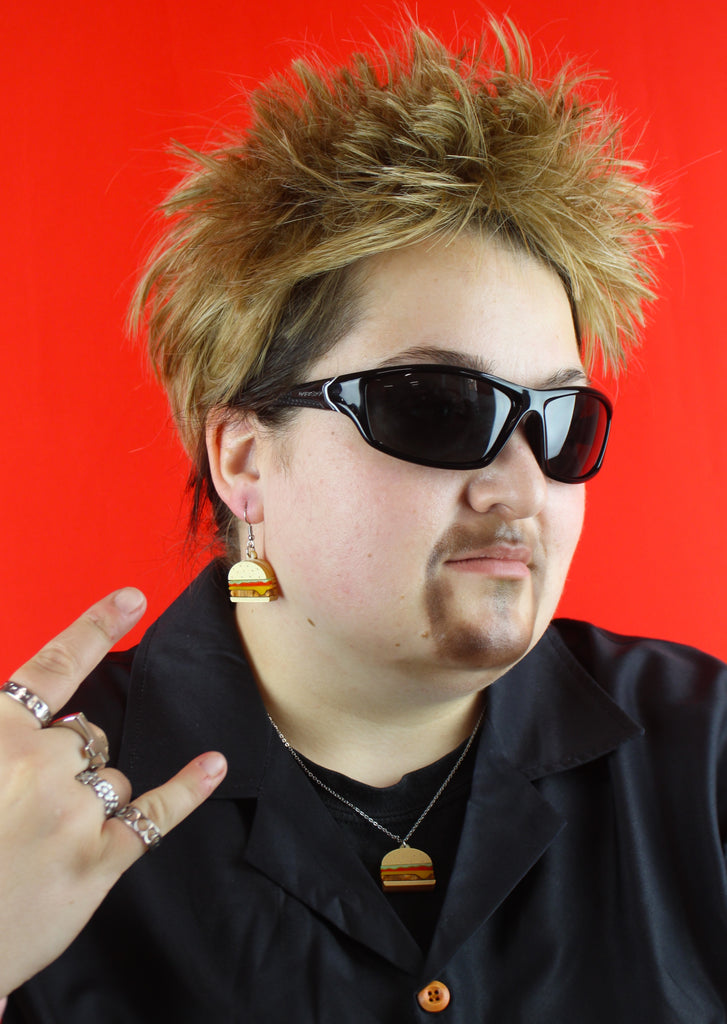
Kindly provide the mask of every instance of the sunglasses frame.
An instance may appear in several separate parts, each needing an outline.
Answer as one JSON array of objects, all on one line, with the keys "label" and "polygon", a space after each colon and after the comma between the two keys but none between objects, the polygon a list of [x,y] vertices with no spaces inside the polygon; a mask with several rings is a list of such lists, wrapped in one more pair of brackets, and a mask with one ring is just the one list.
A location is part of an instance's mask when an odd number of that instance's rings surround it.
[{"label": "sunglasses frame", "polygon": [[[533,414],[538,418],[540,429],[538,446],[531,445],[543,473],[550,478],[563,483],[580,483],[592,478],[601,467],[609,438],[613,407],[607,396],[596,389],[586,386],[574,386],[551,389],[537,389],[525,387],[480,371],[449,365],[433,363],[418,363],[381,367],[310,382],[297,386],[276,399],[273,406],[333,410],[344,414],[352,421],[367,444],[383,453],[404,461],[433,468],[463,470],[483,468],[492,463],[501,452],[520,423]],[[365,389],[367,380],[395,374],[418,373],[422,371],[450,374],[487,383],[511,401],[510,411],[489,451],[479,459],[453,463],[405,455],[373,437],[366,412]],[[599,400],[606,413],[606,424],[599,454],[591,469],[577,479],[559,476],[549,470],[544,452],[546,433],[545,406],[556,398],[582,394],[590,395]]]}]

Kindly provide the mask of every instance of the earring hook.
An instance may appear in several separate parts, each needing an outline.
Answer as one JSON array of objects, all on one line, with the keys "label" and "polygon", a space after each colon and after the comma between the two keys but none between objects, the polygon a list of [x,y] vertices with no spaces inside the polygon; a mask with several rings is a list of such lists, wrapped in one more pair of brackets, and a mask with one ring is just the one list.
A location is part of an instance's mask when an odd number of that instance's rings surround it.
[{"label": "earring hook", "polygon": [[257,554],[255,549],[254,536],[252,526],[247,517],[247,505],[246,503],[244,513],[244,521],[247,526],[248,532],[246,548],[246,559],[257,559]]}]

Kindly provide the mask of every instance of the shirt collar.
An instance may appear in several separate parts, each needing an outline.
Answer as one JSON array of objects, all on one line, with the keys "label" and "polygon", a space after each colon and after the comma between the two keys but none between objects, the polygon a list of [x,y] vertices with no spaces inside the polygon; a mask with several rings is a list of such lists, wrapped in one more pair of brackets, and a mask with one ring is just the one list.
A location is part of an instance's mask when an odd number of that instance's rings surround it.
[{"label": "shirt collar", "polygon": [[[214,794],[223,797],[256,796],[275,738],[243,651],[221,563],[213,561],[147,631],[133,660],[129,700],[119,765],[142,790],[158,785],[196,755],[211,749],[223,751],[229,762],[228,776]],[[553,625],[533,650],[519,663],[487,689],[487,717],[507,760],[531,780],[568,769],[614,750],[621,743],[640,733],[640,727],[612,700],[567,648]]]},{"label": "shirt collar", "polygon": [[214,796],[254,796],[260,783],[273,733],[243,650],[221,562],[212,562],[182,593],[144,635],[133,660],[124,734],[118,766],[132,777],[135,786],[144,789],[160,784],[194,757],[208,750],[220,750],[228,759],[228,774]]},{"label": "shirt collar", "polygon": [[488,712],[505,756],[530,779],[536,779],[578,766],[613,751],[622,743],[642,734],[643,730],[605,691],[562,641],[556,620],[530,653],[487,690]]}]

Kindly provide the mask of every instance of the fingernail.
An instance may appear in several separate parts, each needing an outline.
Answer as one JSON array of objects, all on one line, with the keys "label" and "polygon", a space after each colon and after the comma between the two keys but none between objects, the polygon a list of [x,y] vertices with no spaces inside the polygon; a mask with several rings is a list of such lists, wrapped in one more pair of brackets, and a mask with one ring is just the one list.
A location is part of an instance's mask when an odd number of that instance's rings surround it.
[{"label": "fingernail", "polygon": [[225,757],[221,754],[217,752],[212,752],[202,756],[198,759],[198,763],[209,779],[216,779],[225,774],[227,767],[227,763]]},{"label": "fingernail", "polygon": [[127,615],[131,615],[139,612],[146,605],[146,599],[143,593],[136,588],[130,587],[126,587],[116,592],[113,599],[116,606],[121,612]]}]

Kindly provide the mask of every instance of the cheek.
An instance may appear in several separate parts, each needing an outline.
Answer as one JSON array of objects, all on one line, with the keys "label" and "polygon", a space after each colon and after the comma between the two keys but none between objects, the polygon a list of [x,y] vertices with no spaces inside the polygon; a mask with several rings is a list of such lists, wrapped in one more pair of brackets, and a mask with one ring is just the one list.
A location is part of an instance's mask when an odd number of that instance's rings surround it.
[{"label": "cheek", "polygon": [[353,451],[339,448],[326,456],[322,445],[307,455],[299,453],[266,491],[265,524],[265,550],[278,575],[283,592],[295,601],[317,601],[341,612],[342,600],[350,610],[358,610],[391,586],[391,581],[403,573],[414,522],[415,505],[404,487],[394,489],[387,464],[378,453],[359,450],[362,445],[355,436]]},{"label": "cheek", "polygon": [[282,593],[290,600],[289,608],[297,607],[317,623],[325,618],[333,629],[353,619],[360,631],[373,622],[381,630],[401,628],[405,615],[423,617],[423,587],[434,538],[440,536],[447,497],[434,486],[431,472],[381,454],[365,445],[349,422],[333,415],[330,429],[325,414],[312,412],[319,419],[306,425],[305,444],[297,434],[280,471],[267,480],[265,496],[265,552],[278,573]]},{"label": "cheek", "polygon": [[585,485],[576,485],[560,484],[557,498],[552,507],[550,519],[551,524],[549,550],[551,564],[557,571],[563,583],[582,531],[585,511]]},{"label": "cheek", "polygon": [[[563,591],[571,561],[581,533],[585,508],[585,485],[556,484],[557,493],[553,494],[549,510],[548,526],[544,540],[545,572],[541,578],[539,594],[536,599],[537,609],[535,614],[534,635],[535,641],[541,636],[555,613]],[[539,590],[536,583],[536,595]]]}]

